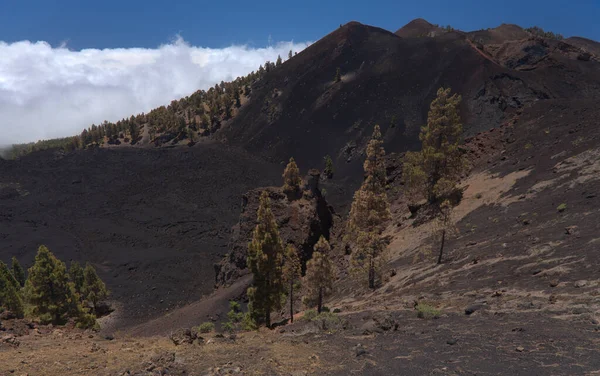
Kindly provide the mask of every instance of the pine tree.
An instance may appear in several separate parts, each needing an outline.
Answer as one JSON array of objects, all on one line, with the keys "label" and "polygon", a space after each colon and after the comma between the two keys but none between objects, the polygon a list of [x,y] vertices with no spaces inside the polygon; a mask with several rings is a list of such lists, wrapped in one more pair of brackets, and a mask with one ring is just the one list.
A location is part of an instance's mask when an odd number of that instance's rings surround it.
[{"label": "pine tree", "polygon": [[328,155],[324,157],[325,165],[324,173],[327,178],[330,179],[333,177],[334,169],[333,162],[332,158]]},{"label": "pine tree", "polygon": [[56,258],[44,245],[39,247],[34,264],[28,271],[28,278],[25,285],[25,292],[27,301],[33,306],[33,314],[39,317],[42,322],[47,323],[62,324],[66,322],[68,318],[78,318],[83,315],[83,311],[73,284],[69,279],[65,264]]},{"label": "pine tree", "polygon": [[98,276],[94,267],[87,262],[85,268],[83,272],[84,276],[83,293],[83,298],[92,303],[95,313],[97,307],[97,303],[107,298],[108,292],[104,283]]},{"label": "pine tree", "polygon": [[341,71],[339,67],[336,69],[336,73],[334,78],[334,82],[337,83],[341,81]]},{"label": "pine tree", "polygon": [[130,121],[128,124],[129,131],[131,139],[130,144],[132,144],[132,145],[136,143],[139,137],[139,129],[137,125],[134,121]]},{"label": "pine tree", "polygon": [[404,179],[409,193],[416,198],[423,196],[431,203],[441,202],[455,189],[461,174],[465,168],[465,160],[459,148],[460,139],[462,132],[462,126],[459,113],[459,107],[461,100],[461,96],[456,94],[450,95],[451,89],[440,88],[437,93],[437,97],[431,103],[426,126],[422,127],[419,137],[422,143],[422,149],[418,152],[408,152],[405,157],[405,161],[403,169]]},{"label": "pine tree", "polygon": [[292,50],[290,50],[288,54],[288,60],[291,59],[293,55]]},{"label": "pine tree", "polygon": [[9,310],[19,318],[22,318],[24,313],[23,303],[21,298],[20,289],[16,288],[14,283],[8,279],[8,275],[10,275],[6,266],[3,262],[1,266],[0,264],[0,269],[6,269],[7,272],[0,270],[0,312],[2,308],[3,309]]},{"label": "pine tree", "polygon": [[385,152],[382,145],[382,138],[379,126],[376,124],[372,138],[367,147],[367,156],[364,166],[366,176],[360,189],[355,193],[348,222],[348,234],[349,240],[354,241],[356,248],[352,254],[352,264],[353,270],[359,277],[365,270],[368,277],[368,284],[370,288],[376,288],[376,280],[386,262],[385,257],[385,245],[381,238],[381,233],[385,227],[386,223],[391,217],[385,189],[386,185]]},{"label": "pine tree", "polygon": [[284,290],[282,274],[283,247],[275,219],[270,207],[270,200],[268,194],[265,190],[261,195],[257,218],[258,223],[253,232],[253,237],[248,247],[248,254],[247,263],[253,274],[253,285],[248,290],[250,315],[258,322],[263,320],[268,328],[271,324],[271,311],[281,308],[281,296]]},{"label": "pine tree", "polygon": [[283,270],[283,276],[284,280],[288,283],[289,290],[290,308],[290,320],[293,324],[294,316],[294,311],[293,307],[294,299],[294,284],[301,276],[301,271],[302,265],[296,247],[292,244],[288,244],[285,250],[285,260]]},{"label": "pine tree", "polygon": [[281,65],[282,63],[282,59],[280,55],[278,55],[278,57],[276,61],[276,65],[277,67]]},{"label": "pine tree", "polygon": [[21,287],[18,281],[14,276],[12,272],[10,271],[8,267],[4,262],[0,261],[0,275],[3,275],[6,279],[14,288],[18,290]]},{"label": "pine tree", "polygon": [[324,297],[330,293],[333,285],[334,277],[335,279],[334,269],[329,257],[331,250],[329,243],[322,235],[319,240],[315,245],[312,257],[307,263],[306,272],[306,277],[309,296],[311,301],[317,300],[317,310],[319,314],[322,310]]},{"label": "pine tree", "polygon": [[285,169],[282,177],[284,181],[283,189],[285,192],[296,193],[300,190],[300,186],[302,182],[299,169],[293,157],[289,161],[289,162]]},{"label": "pine tree", "polygon": [[14,277],[18,282],[21,288],[22,287],[23,287],[25,283],[25,273],[17,258],[13,256],[12,259],[12,263],[11,267],[12,269],[12,273]]}]

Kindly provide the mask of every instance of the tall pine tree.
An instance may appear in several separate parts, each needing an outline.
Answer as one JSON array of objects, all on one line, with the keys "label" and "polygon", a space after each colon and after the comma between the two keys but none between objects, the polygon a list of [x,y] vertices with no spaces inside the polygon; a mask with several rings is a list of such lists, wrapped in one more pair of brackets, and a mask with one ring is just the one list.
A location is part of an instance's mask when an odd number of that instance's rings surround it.
[{"label": "tall pine tree", "polygon": [[353,271],[360,277],[366,274],[369,288],[375,288],[382,268],[385,263],[385,244],[381,238],[381,234],[391,216],[385,188],[386,182],[385,153],[380,129],[377,124],[367,148],[367,157],[364,164],[365,178],[361,187],[355,194],[350,213],[347,231],[349,239],[356,244],[351,257]]},{"label": "tall pine tree", "polygon": [[28,278],[25,285],[25,291],[27,302],[33,306],[33,314],[39,317],[41,321],[45,323],[62,324],[66,322],[68,318],[79,318],[83,315],[83,311],[79,301],[79,297],[75,290],[73,283],[69,281],[69,276],[67,272],[65,264],[56,258],[44,245],[39,247],[34,264],[28,271]]},{"label": "tall pine tree", "polygon": [[301,276],[302,266],[296,247],[292,244],[288,244],[285,250],[285,260],[283,270],[283,276],[288,285],[289,292],[290,308],[290,320],[293,324],[294,316],[294,310],[293,306],[294,302],[294,284],[298,281]]},{"label": "tall pine tree", "polygon": [[330,293],[333,286],[333,282],[335,277],[334,268],[329,258],[331,250],[329,243],[322,235],[319,240],[315,245],[312,257],[307,263],[306,272],[306,278],[310,302],[316,301],[318,314],[322,312],[323,302],[324,297]]},{"label": "tall pine tree", "polygon": [[258,223],[253,232],[253,237],[248,247],[248,254],[247,263],[253,274],[253,285],[248,289],[249,305],[249,310],[252,317],[258,323],[264,320],[267,327],[271,326],[271,312],[275,309],[281,309],[281,296],[284,290],[282,271],[283,256],[284,250],[275,219],[270,207],[269,194],[265,191],[261,195],[257,218]]},{"label": "tall pine tree", "polygon": [[437,97],[431,103],[426,126],[422,127],[419,137],[422,143],[421,151],[406,153],[403,171],[404,178],[408,192],[415,198],[425,197],[430,203],[441,203],[455,189],[461,174],[467,166],[463,154],[459,148],[460,140],[462,133],[462,126],[459,111],[459,106],[462,99],[460,95],[455,94],[451,95],[451,89],[440,88],[437,93]]}]

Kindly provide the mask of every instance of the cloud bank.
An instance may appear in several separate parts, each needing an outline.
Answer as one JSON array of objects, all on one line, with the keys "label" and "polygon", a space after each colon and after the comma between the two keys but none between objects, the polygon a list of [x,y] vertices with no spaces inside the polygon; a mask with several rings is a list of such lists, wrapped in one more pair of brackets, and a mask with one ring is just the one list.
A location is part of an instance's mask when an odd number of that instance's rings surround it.
[{"label": "cloud bank", "polygon": [[264,48],[253,48],[246,46],[235,46],[219,49],[194,47],[179,38],[172,43],[153,49],[136,48],[71,51],[63,46],[54,48],[47,43],[25,41],[8,44],[0,41],[0,145],[5,145],[73,135],[94,123],[98,124],[105,120],[115,121],[133,114],[144,112],[190,94],[199,89],[206,89],[222,81],[229,81],[255,70],[267,60],[275,61],[278,55],[286,60],[289,50],[300,52],[310,43],[283,42]]}]

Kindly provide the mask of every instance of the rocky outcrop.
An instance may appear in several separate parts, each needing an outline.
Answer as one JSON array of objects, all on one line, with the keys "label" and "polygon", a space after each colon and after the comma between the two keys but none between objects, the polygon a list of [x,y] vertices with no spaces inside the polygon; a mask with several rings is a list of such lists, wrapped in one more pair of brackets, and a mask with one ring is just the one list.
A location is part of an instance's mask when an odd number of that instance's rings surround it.
[{"label": "rocky outcrop", "polygon": [[312,169],[305,180],[306,182],[301,197],[291,197],[277,187],[260,188],[249,191],[242,198],[242,208],[239,221],[233,228],[229,248],[229,252],[220,263],[215,264],[216,282],[217,286],[227,285],[241,276],[248,273],[246,261],[248,244],[251,240],[253,231],[256,225],[257,213],[261,192],[268,191],[271,202],[271,208],[276,218],[284,245],[290,243],[294,244],[299,250],[303,263],[310,259],[314,245],[322,234],[328,239],[333,223],[333,210],[328,204],[319,189],[319,172]]}]

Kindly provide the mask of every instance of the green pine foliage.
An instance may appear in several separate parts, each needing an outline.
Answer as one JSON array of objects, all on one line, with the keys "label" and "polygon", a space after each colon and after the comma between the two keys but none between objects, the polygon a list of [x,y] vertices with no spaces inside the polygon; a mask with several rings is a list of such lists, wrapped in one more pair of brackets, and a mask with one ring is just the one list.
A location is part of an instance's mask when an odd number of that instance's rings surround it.
[{"label": "green pine foliage", "polygon": [[12,286],[16,289],[20,289],[20,285],[18,281],[8,267],[4,262],[0,261],[0,275],[3,275]]},{"label": "green pine foliage", "polygon": [[96,311],[97,303],[107,298],[109,293],[104,283],[98,276],[93,266],[87,263],[83,272],[84,277],[83,290],[82,288],[83,295],[83,299],[93,304],[94,311]]},{"label": "green pine foliage", "polygon": [[283,190],[289,193],[296,193],[300,191],[300,187],[302,183],[302,179],[300,176],[300,172],[298,167],[293,157],[289,161],[289,162],[285,169],[282,177],[284,181]]},{"label": "green pine foliage", "polygon": [[451,89],[440,88],[437,93],[437,97],[431,103],[426,126],[422,127],[419,137],[422,143],[422,149],[418,152],[410,152],[406,153],[403,172],[408,194],[416,198],[425,197],[430,203],[441,202],[450,195],[455,189],[461,174],[466,168],[465,158],[459,147],[462,130],[461,119],[459,113],[459,108],[462,97],[456,94],[451,95]]},{"label": "green pine foliage", "polygon": [[319,240],[315,245],[312,257],[307,263],[306,270],[306,281],[308,290],[308,294],[304,301],[309,302],[316,302],[318,314],[322,312],[324,297],[330,293],[332,289],[335,276],[334,267],[330,260],[329,256],[331,248],[329,243],[322,235]]},{"label": "green pine foliage", "polygon": [[270,200],[268,194],[265,190],[261,196],[257,219],[258,223],[253,232],[252,242],[249,242],[247,264],[253,275],[253,285],[248,289],[249,305],[249,311],[251,316],[257,323],[264,322],[268,328],[271,324],[271,311],[281,308],[281,296],[284,290],[282,270],[284,249],[275,219],[270,207]]},{"label": "green pine foliage", "polygon": [[84,270],[77,261],[73,261],[70,266],[69,273],[71,280],[74,284],[75,289],[77,293],[83,296],[84,282]]},{"label": "green pine foliage", "polygon": [[386,224],[391,217],[386,191],[386,182],[385,153],[380,129],[377,124],[367,148],[367,156],[364,166],[366,176],[360,189],[355,192],[347,226],[347,239],[355,243],[351,260],[353,274],[362,280],[366,274],[369,288],[375,288],[380,277],[381,272],[387,261],[385,252],[386,248],[381,236]]},{"label": "green pine foliage", "polygon": [[20,287],[23,287],[25,283],[26,278],[25,277],[25,273],[17,258],[13,256],[11,265],[12,273],[16,281],[19,283]]},{"label": "green pine foliage", "polygon": [[5,264],[0,261],[0,311],[4,310],[8,310],[15,314],[17,317],[22,318],[24,314],[24,309],[20,287]]},{"label": "green pine foliage", "polygon": [[56,258],[44,245],[39,247],[34,264],[28,271],[28,278],[25,285],[25,294],[27,302],[32,306],[32,314],[40,319],[42,323],[64,324],[70,318],[87,320],[85,324],[89,324],[90,318],[86,314],[81,305],[73,283],[69,279],[65,264]]}]

